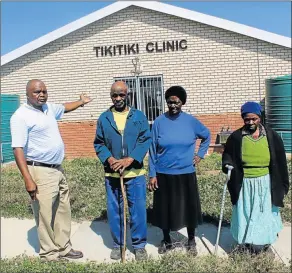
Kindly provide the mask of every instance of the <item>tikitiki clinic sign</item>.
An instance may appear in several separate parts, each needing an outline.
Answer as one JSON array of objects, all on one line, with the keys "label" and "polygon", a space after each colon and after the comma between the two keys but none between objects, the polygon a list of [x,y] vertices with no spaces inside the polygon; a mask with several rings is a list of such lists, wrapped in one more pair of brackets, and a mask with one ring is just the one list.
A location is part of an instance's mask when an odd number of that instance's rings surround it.
[{"label": "tikitiki clinic sign", "polygon": [[93,47],[93,49],[96,53],[96,57],[118,56],[123,55],[132,55],[139,54],[141,49],[148,53],[159,53],[166,52],[183,51],[187,49],[187,40],[183,39],[181,40],[164,41],[158,42],[149,42],[144,45],[138,44],[140,43],[126,44],[121,44],[105,46],[99,46]]}]

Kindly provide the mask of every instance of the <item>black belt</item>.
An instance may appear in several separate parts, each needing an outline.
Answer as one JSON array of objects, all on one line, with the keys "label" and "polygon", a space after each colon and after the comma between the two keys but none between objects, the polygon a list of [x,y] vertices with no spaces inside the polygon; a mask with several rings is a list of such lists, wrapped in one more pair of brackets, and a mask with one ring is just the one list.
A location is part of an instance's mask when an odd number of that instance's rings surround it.
[{"label": "black belt", "polygon": [[27,165],[38,166],[46,167],[51,168],[55,168],[57,169],[61,166],[58,164],[49,164],[33,161],[27,161]]}]

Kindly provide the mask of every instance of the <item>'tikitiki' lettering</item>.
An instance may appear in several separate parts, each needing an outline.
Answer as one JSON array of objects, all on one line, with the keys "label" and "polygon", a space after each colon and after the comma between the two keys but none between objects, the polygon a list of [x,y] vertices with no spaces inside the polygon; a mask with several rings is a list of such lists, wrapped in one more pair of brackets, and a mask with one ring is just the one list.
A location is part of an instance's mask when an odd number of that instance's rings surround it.
[{"label": "'tikitiki' lettering", "polygon": [[121,55],[126,55],[135,54],[139,53],[139,45],[137,44],[128,44],[124,45],[104,46],[93,47],[93,51],[94,49],[96,52],[96,57],[112,56]]}]

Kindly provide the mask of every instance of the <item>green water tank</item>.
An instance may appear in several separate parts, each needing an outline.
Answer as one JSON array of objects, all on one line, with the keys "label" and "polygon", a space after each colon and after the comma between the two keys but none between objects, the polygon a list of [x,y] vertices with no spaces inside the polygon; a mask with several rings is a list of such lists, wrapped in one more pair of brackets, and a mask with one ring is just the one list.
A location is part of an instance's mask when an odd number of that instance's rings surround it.
[{"label": "green water tank", "polygon": [[277,131],[277,132],[281,137],[284,143],[286,153],[291,153],[292,151],[291,149],[292,143],[291,131]]},{"label": "green water tank", "polygon": [[11,95],[1,94],[0,102],[1,108],[1,161],[2,163],[6,163],[14,160],[13,152],[11,146],[10,120],[10,119],[13,114],[18,108],[20,104],[20,99],[18,95]]},{"label": "green water tank", "polygon": [[291,153],[291,143],[292,121],[291,115],[292,113],[292,84],[291,86],[292,79],[292,75],[287,75],[269,79],[266,80],[266,91],[265,104],[266,123],[270,127],[278,132],[282,137],[285,147],[286,153]]}]

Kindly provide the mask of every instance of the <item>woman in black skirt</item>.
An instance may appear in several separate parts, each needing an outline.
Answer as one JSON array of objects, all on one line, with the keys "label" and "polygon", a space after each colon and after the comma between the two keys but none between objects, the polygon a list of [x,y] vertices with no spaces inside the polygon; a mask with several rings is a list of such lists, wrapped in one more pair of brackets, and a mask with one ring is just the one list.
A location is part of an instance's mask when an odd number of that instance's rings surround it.
[{"label": "woman in black skirt", "polygon": [[[162,229],[164,237],[158,250],[160,254],[172,249],[172,244],[170,236],[170,231],[176,231],[187,226],[188,238],[187,249],[196,255],[195,228],[202,223],[201,209],[195,169],[195,165],[199,163],[206,153],[210,143],[210,132],[201,122],[191,115],[184,112],[181,109],[186,102],[187,95],[185,89],[179,86],[172,86],[166,91],[165,96],[169,111],[161,115],[154,121],[152,129],[152,144],[150,148],[149,167],[149,172],[150,180],[148,185],[148,189],[154,192],[153,215],[153,225],[157,226]],[[202,139],[198,152],[195,157],[196,139]]]}]

